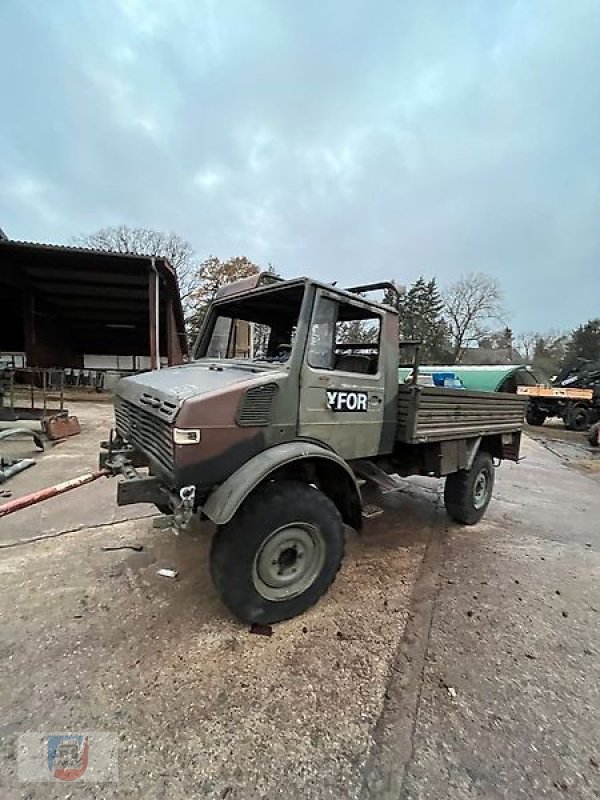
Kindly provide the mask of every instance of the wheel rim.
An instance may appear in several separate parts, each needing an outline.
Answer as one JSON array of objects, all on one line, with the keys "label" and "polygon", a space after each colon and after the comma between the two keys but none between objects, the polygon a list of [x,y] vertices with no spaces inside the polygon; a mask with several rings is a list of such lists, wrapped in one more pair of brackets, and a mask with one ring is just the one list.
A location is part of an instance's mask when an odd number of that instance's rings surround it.
[{"label": "wheel rim", "polygon": [[490,477],[487,470],[482,470],[477,476],[474,483],[473,492],[473,507],[478,510],[485,506],[488,499],[490,484]]},{"label": "wheel rim", "polygon": [[302,522],[294,522],[281,527],[271,533],[264,542],[254,558],[252,573],[253,583],[258,593],[267,600],[280,601],[289,599],[305,592],[315,581],[322,569],[325,559],[325,542],[321,531],[315,526]]}]

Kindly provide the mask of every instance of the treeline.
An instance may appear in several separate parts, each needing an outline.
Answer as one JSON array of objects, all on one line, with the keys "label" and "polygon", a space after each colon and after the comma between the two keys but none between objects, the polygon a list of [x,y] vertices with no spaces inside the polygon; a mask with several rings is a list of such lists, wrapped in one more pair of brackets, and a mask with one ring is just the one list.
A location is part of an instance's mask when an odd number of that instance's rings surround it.
[{"label": "treeline", "polygon": [[482,274],[471,274],[439,292],[435,279],[427,280],[420,278],[408,288],[398,303],[401,330],[405,337],[423,340],[422,355],[423,363],[453,364],[465,361],[478,364],[488,360],[499,363],[524,363],[530,365],[542,377],[549,378],[568,366],[573,366],[583,360],[600,363],[600,318],[591,319],[569,332],[555,331],[515,333],[509,325],[502,324],[508,316],[504,308],[502,292],[497,280]]},{"label": "treeline", "polygon": [[[394,293],[387,294],[385,301],[395,306],[399,314],[401,339],[421,341],[421,363],[455,364],[488,354],[498,363],[525,363],[531,365],[546,378],[554,375],[566,366],[575,364],[581,359],[600,362],[600,319],[591,319],[572,331],[514,332],[506,323],[507,317],[502,290],[496,279],[482,273],[472,273],[441,289],[435,278],[420,277],[412,284],[403,288],[399,297]],[[199,262],[190,244],[176,234],[115,225],[75,239],[76,244],[97,249],[167,257],[177,271],[189,338],[193,341],[210,303],[220,286],[262,271],[277,272],[271,264],[261,268],[243,255],[223,260],[213,255]]]}]

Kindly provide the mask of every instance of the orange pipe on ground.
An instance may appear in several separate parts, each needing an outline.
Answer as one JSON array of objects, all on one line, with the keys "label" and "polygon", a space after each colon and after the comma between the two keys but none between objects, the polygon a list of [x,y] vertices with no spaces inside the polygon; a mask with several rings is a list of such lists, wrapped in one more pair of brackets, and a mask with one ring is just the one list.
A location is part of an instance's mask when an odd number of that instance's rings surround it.
[{"label": "orange pipe on ground", "polygon": [[7,515],[45,500],[92,482],[101,477],[107,476],[111,473],[105,469],[101,469],[69,480],[36,492],[12,500],[0,506],[0,518]]}]

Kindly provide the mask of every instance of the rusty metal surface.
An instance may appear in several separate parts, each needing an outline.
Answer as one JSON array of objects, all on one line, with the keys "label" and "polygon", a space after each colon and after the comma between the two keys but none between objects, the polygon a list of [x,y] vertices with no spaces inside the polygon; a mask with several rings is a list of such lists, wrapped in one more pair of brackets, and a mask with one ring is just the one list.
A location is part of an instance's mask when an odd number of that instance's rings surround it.
[{"label": "rusty metal surface", "polygon": [[75,415],[60,414],[43,419],[43,425],[44,431],[50,440],[57,440],[66,438],[71,436],[78,435],[81,431],[81,427],[78,419]]}]

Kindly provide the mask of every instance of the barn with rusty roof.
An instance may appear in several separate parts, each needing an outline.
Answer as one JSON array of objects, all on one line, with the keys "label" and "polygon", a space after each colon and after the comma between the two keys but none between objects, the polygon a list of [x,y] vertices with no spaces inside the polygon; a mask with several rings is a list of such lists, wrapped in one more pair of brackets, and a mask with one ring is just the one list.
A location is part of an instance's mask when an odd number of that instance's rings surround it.
[{"label": "barn with rusty roof", "polygon": [[108,252],[72,247],[11,240],[3,234],[0,238],[0,353],[20,360],[17,366],[44,368],[114,369],[127,371],[181,363],[187,353],[184,317],[175,271],[165,258]]}]

